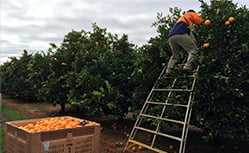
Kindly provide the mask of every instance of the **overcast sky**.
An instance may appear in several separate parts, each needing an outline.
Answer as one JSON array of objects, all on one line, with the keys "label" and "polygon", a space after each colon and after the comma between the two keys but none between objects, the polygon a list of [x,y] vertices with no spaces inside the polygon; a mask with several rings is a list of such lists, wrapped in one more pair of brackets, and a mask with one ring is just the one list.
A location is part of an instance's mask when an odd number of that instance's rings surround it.
[{"label": "overcast sky", "polygon": [[[92,23],[96,23],[100,28],[106,28],[108,32],[115,33],[120,36],[123,34],[127,34],[130,42],[139,45],[145,44],[152,37],[157,36],[156,29],[150,25],[156,20],[157,12],[160,12],[167,16],[170,7],[178,7],[184,10],[193,9],[199,12],[200,8],[200,4],[198,0],[0,0],[0,16],[0,63],[5,62],[10,57],[19,57],[25,48],[30,53],[41,51],[41,50],[46,51],[49,47],[49,43],[60,44],[62,41],[65,35],[73,29],[78,30],[92,31]],[[244,5],[249,6],[249,0],[232,0],[240,5]]]}]

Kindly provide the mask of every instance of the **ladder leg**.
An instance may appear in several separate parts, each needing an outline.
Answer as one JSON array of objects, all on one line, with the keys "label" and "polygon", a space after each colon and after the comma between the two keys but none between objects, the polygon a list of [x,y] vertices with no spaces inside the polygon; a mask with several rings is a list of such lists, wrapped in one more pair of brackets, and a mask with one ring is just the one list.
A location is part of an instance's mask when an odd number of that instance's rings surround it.
[{"label": "ladder leg", "polygon": [[[146,101],[143,106],[140,112],[140,114],[146,112],[148,108],[148,105],[146,105],[146,102],[150,100],[152,98],[152,94],[153,90],[156,86],[158,82],[157,81],[161,78],[162,78],[163,75],[166,69],[166,65],[161,72],[156,82],[152,88],[152,89],[146,99]],[[139,115],[138,117],[130,134],[130,135],[123,151],[124,153],[128,147],[129,143],[129,140],[135,137],[136,133],[137,133],[137,129],[133,128],[140,125],[142,121],[142,119]]]},{"label": "ladder leg", "polygon": [[[183,127],[182,136],[182,140],[180,146],[179,153],[184,153],[186,148],[186,144],[188,131],[190,120],[192,111],[192,107],[191,105],[193,104],[191,104],[193,100],[193,92],[191,92],[189,96],[188,102],[188,106],[185,114],[185,118],[184,121],[185,123]],[[196,79],[195,77],[192,83],[191,90],[193,91],[195,86],[196,80]],[[199,69],[199,65],[197,68],[197,72]]]}]

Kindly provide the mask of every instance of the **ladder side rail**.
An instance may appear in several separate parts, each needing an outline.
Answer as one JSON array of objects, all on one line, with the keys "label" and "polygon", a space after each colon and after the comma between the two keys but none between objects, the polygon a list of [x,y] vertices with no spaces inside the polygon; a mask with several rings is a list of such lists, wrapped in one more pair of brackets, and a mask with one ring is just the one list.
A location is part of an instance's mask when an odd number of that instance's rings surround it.
[{"label": "ladder side rail", "polygon": [[[147,111],[149,105],[146,103],[152,99],[152,94],[157,84],[159,79],[161,78],[164,73],[165,69],[166,71],[166,65],[161,72],[158,78],[157,79],[157,80],[153,86],[149,94],[146,99],[144,104],[139,114],[139,117],[141,113],[142,115],[142,113]],[[136,126],[138,126],[136,125],[140,126],[142,119],[138,118],[135,124],[133,125]],[[132,131],[130,136],[134,133]],[[136,136],[136,131],[135,134]]]},{"label": "ladder side rail", "polygon": [[[146,101],[144,104],[141,110],[135,123],[130,135],[128,139],[129,141],[133,136],[134,138],[137,132],[137,128],[136,130],[134,127],[138,126],[136,125],[140,126],[142,119],[140,116],[141,113],[143,113],[143,111],[147,111],[148,107],[147,103],[145,103],[150,100],[148,99],[151,99],[151,94],[152,96],[153,91],[157,84],[159,79],[162,77],[164,72],[165,72],[166,68],[166,65],[161,72],[157,80],[153,86],[149,94],[146,99]],[[129,142],[128,140],[126,144],[123,152],[127,149]]]},{"label": "ladder side rail", "polygon": [[[188,129],[189,126],[192,113],[192,103],[190,104],[190,108],[189,113],[187,120],[187,128],[185,130],[184,142],[182,152],[185,153],[186,148],[187,134],[188,136],[189,127]],[[191,88],[192,88],[193,91],[196,83],[196,78],[194,78],[194,80]],[[192,102],[193,98],[194,100],[195,93],[191,93],[192,99],[191,101]],[[199,65],[197,68],[197,73],[199,70]]]},{"label": "ladder side rail", "polygon": [[[141,115],[144,111],[146,112],[148,108],[148,104],[146,103],[151,97],[153,90],[155,86],[155,84],[152,88],[152,89],[146,99],[146,101],[143,105],[142,109],[141,109],[139,114],[137,118],[132,130],[128,139],[129,141],[133,136],[134,138],[137,132],[137,129],[135,128],[134,127],[140,126],[141,122],[142,122],[142,118],[139,116],[141,116],[140,113]],[[128,140],[126,144],[123,152],[125,152],[126,148],[127,149],[129,142]]]},{"label": "ladder side rail", "polygon": [[[142,113],[147,111],[148,107],[147,103],[145,102],[150,101],[151,97],[152,99],[152,94],[156,86],[158,81],[156,81],[156,82],[153,86],[149,94],[146,99],[144,104],[139,114],[140,117],[140,113],[141,115]],[[138,118],[134,125],[137,126],[135,125],[140,125],[142,120],[143,119],[139,119],[141,118],[139,117]],[[159,79],[163,74],[163,73],[166,69],[166,65],[161,72],[157,80],[159,80]],[[133,132],[133,129],[132,131],[130,136],[132,136]]]},{"label": "ladder side rail", "polygon": [[186,145],[187,137],[189,129],[189,125],[191,117],[192,111],[192,107],[191,105],[190,110],[188,117],[187,126],[185,130],[185,134],[184,138],[183,143],[182,153],[185,153]]},{"label": "ladder side rail", "polygon": [[[165,104],[167,104],[172,93],[172,91],[170,91],[167,96],[166,101],[165,99]],[[160,118],[162,118],[166,108],[166,105],[164,105],[161,113]],[[157,135],[154,134],[151,146],[153,147],[155,142],[156,138]],[[177,78],[175,78],[171,86],[171,88],[174,88],[175,84],[177,80]],[[156,132],[158,132],[160,128],[160,123],[161,125],[160,121],[157,125],[156,130]]]},{"label": "ladder side rail", "polygon": [[158,82],[158,81],[161,77],[166,69],[166,65],[161,72],[156,82],[153,86],[150,92],[145,101],[145,103],[142,108],[140,112],[141,113],[143,113],[144,110],[147,111],[147,107],[149,106],[145,107],[146,105],[146,103],[148,100],[149,102],[152,97],[152,94]]},{"label": "ladder side rail", "polygon": [[[188,102],[188,106],[185,114],[185,118],[184,120],[185,124],[183,126],[182,136],[182,140],[180,146],[179,153],[184,153],[184,151],[186,143],[187,136],[186,133],[188,132],[188,128],[190,119],[190,116],[188,116],[192,114],[190,114],[191,112],[189,111],[192,111],[191,105],[193,94],[193,92],[195,85],[196,81],[196,77],[194,77],[194,78],[191,89],[192,91],[192,93],[191,91],[189,97]],[[199,69],[199,65],[197,68],[197,73]]]}]

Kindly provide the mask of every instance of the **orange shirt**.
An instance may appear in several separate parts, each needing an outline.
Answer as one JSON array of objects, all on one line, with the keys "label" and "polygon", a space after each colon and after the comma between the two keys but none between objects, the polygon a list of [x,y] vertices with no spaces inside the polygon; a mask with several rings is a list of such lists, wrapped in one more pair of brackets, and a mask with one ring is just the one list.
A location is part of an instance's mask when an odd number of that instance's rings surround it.
[{"label": "orange shirt", "polygon": [[181,17],[177,20],[176,24],[173,26],[168,35],[168,37],[170,37],[177,34],[187,34],[185,33],[189,34],[190,33],[190,29],[188,27],[189,25],[196,24],[200,24],[202,21],[203,20],[197,13],[193,12],[188,12],[186,13]]},{"label": "orange shirt", "polygon": [[[200,24],[202,21],[203,20],[197,13],[193,12],[188,12],[186,13],[181,17],[178,19],[176,23],[181,22],[181,21],[186,23],[189,25],[194,24]],[[185,16],[186,20],[184,18]],[[187,19],[187,22],[186,21]]]}]

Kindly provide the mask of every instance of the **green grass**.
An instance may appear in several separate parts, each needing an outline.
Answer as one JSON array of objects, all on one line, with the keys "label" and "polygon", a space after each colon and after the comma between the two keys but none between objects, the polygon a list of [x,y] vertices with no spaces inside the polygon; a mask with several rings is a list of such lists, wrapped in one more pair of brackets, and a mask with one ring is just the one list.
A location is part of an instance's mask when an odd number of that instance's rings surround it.
[{"label": "green grass", "polygon": [[[1,112],[11,121],[22,120],[27,119],[16,112],[12,109],[5,105],[2,105],[1,108]],[[0,153],[4,153],[5,152],[4,147],[4,135],[5,137],[4,128],[4,123],[1,123],[0,121]]]},{"label": "green grass", "polygon": [[5,149],[4,151],[4,128],[2,123],[0,123],[0,153],[4,153]]}]

